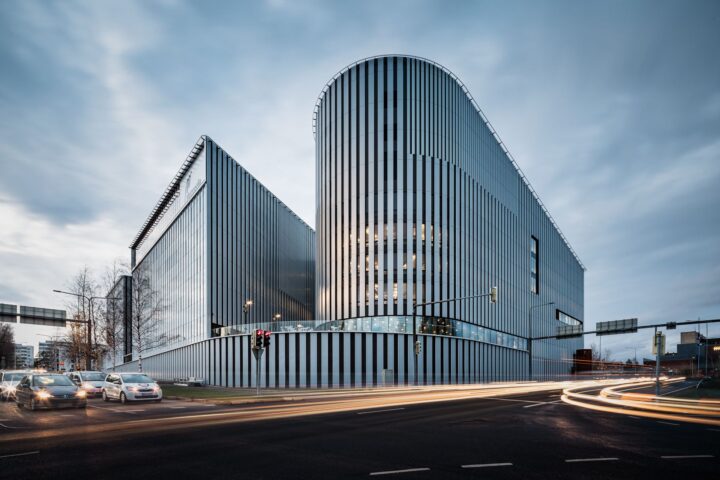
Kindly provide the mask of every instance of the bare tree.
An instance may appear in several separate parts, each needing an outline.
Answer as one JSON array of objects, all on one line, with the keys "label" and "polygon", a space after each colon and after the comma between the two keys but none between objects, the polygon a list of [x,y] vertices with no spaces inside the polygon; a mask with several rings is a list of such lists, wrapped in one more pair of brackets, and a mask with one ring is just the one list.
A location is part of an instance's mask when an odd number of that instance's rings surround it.
[{"label": "bare tree", "polygon": [[134,349],[138,356],[138,370],[142,372],[142,365],[143,355],[147,352],[167,344],[171,337],[161,329],[162,313],[166,309],[159,292],[153,288],[149,277],[143,268],[137,268],[133,274],[132,291],[132,309],[131,324]]},{"label": "bare tree", "polygon": [[[95,331],[101,332],[101,337],[105,343],[108,351],[111,355],[113,372],[117,363],[118,355],[124,344],[125,324],[124,326],[125,308],[123,299],[118,299],[108,298],[100,316],[101,321]],[[105,292],[110,293],[122,275],[127,275],[129,270],[126,264],[120,260],[116,259],[106,270],[103,276],[103,285]]]},{"label": "bare tree", "polygon": [[12,324],[7,323],[0,323],[0,368],[16,368],[15,350],[14,331]]},{"label": "bare tree", "polygon": [[94,361],[97,366],[102,355],[104,348],[97,333],[97,329],[93,328],[90,336],[93,343],[88,350],[88,328],[92,328],[95,319],[95,305],[86,300],[99,295],[98,284],[93,277],[92,272],[88,266],[83,266],[70,281],[68,285],[68,291],[76,295],[67,305],[70,316],[76,322],[71,322],[66,334],[61,341],[67,343],[71,358],[73,358],[76,366],[84,363],[86,367]]}]

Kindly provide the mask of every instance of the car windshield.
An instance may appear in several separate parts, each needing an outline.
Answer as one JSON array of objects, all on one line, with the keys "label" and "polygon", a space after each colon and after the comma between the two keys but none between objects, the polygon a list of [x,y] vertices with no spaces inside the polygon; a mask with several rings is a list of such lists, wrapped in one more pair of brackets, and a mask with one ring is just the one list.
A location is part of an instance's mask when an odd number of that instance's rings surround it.
[{"label": "car windshield", "polygon": [[7,381],[18,382],[23,378],[25,374],[21,373],[9,373],[4,375],[3,381]]},{"label": "car windshield", "polygon": [[144,375],[140,374],[124,374],[126,375],[121,375],[124,382],[127,383],[155,383],[152,379]]},{"label": "car windshield", "polygon": [[33,378],[33,386],[47,387],[60,386],[72,386],[74,385],[69,378],[63,375],[34,375]]},{"label": "car windshield", "polygon": [[85,381],[104,381],[106,376],[105,374],[99,373],[84,373],[86,374],[82,374],[82,379]]}]

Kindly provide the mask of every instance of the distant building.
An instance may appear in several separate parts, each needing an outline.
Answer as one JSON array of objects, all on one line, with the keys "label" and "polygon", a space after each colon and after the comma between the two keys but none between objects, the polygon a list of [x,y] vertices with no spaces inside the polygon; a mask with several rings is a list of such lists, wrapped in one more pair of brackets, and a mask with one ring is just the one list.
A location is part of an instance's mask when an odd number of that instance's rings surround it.
[{"label": "distant building", "polygon": [[[679,375],[692,376],[717,376],[720,371],[720,338],[707,338],[697,331],[681,332],[681,340],[677,347],[676,352],[666,353],[660,357],[660,363],[663,370]],[[649,365],[655,365],[655,359],[645,359],[644,364]]]},{"label": "distant building", "polygon": [[33,366],[34,356],[34,346],[28,345],[19,344],[15,344],[15,368],[19,369],[30,368]]},{"label": "distant building", "polygon": [[573,365],[571,373],[576,374],[584,372],[593,370],[593,362],[592,349],[577,349],[573,356]]},{"label": "distant building", "polygon": [[60,341],[45,341],[39,343],[38,356],[35,362],[36,367],[56,371],[68,371],[73,369],[75,365],[69,354],[69,343]]}]

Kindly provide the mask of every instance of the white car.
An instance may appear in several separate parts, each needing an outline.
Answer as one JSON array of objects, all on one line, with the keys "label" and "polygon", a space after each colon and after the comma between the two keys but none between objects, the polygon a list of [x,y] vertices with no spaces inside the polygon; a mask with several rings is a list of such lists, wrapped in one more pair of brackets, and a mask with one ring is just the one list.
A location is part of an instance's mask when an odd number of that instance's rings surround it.
[{"label": "white car", "polygon": [[74,371],[67,373],[67,376],[79,387],[86,391],[87,397],[101,396],[106,377],[105,373],[97,371]]},{"label": "white car", "polygon": [[14,398],[17,385],[28,372],[21,370],[9,370],[0,372],[0,399],[7,401]]},{"label": "white car", "polygon": [[149,377],[142,373],[111,373],[107,377],[103,386],[102,395],[104,401],[117,400],[124,404],[129,401],[144,400],[152,400],[158,402],[162,401],[162,390],[158,384]]}]

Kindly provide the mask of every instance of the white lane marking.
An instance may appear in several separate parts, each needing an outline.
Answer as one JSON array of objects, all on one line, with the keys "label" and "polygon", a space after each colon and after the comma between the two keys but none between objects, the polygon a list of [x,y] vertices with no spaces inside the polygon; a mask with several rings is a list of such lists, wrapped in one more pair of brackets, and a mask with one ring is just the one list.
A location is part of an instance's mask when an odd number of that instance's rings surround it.
[{"label": "white lane marking", "polygon": [[634,416],[629,416],[631,415],[627,416],[630,418],[639,420],[641,418]]},{"label": "white lane marking", "polygon": [[614,457],[609,457],[605,458],[597,458],[575,459],[566,459],[565,462],[568,463],[591,462],[602,461],[615,461],[619,460],[618,458]]},{"label": "white lane marking", "polygon": [[675,456],[661,456],[662,459],[683,459],[702,458],[714,458],[714,455],[677,455]]},{"label": "white lane marking", "polygon": [[144,412],[146,410],[144,409],[135,409],[131,410],[123,410],[123,412],[132,413],[140,412]]},{"label": "white lane marking", "polygon": [[720,429],[708,428],[707,430],[711,431],[720,432]]},{"label": "white lane marking", "polygon": [[428,471],[431,469],[426,467],[421,467],[423,468],[415,468],[399,470],[387,471],[373,472],[368,475],[372,476],[385,475],[398,474],[416,472],[424,471]]},{"label": "white lane marking", "polygon": [[69,414],[61,414],[58,416],[65,417],[72,417],[75,415]]},{"label": "white lane marking", "polygon": [[693,388],[697,385],[692,385],[684,387],[664,393],[659,396],[667,396],[671,394],[672,393],[678,392],[686,389]]},{"label": "white lane marking", "polygon": [[380,413],[395,411],[404,410],[403,406],[400,408],[394,408],[390,409],[376,410],[359,412],[355,413],[358,415],[362,415]]},{"label": "white lane marking", "polygon": [[488,464],[477,464],[461,465],[461,468],[479,468],[492,467],[511,466],[514,464],[510,463],[490,463]]},{"label": "white lane marking", "polygon": [[560,397],[563,395],[559,394],[553,394],[555,395],[550,395],[550,397]]},{"label": "white lane marking", "polygon": [[530,408],[539,406],[548,404],[545,402],[541,402],[543,403],[539,403],[527,405],[523,406],[523,408]]},{"label": "white lane marking", "polygon": [[188,407],[182,406],[172,406],[168,408],[172,409],[185,409]]},{"label": "white lane marking", "polygon": [[38,451],[32,451],[28,452],[18,453],[14,454],[0,455],[0,459],[5,458],[17,457],[37,454],[41,453]]},{"label": "white lane marking", "polygon": [[662,421],[657,421],[657,423],[668,425],[674,426],[678,426],[681,424],[677,423]]},{"label": "white lane marking", "polygon": [[18,429],[27,428],[27,427],[9,426],[2,423],[0,423],[0,427],[1,426],[7,429]]},{"label": "white lane marking", "polygon": [[115,409],[116,408],[103,407],[92,405],[88,405],[89,408],[93,408],[110,411],[118,413],[122,413],[126,411],[125,410]]}]

